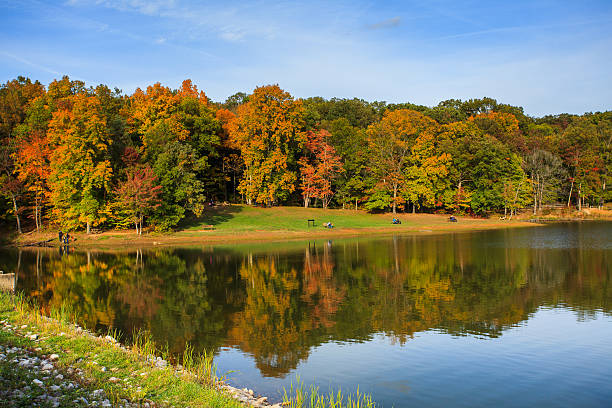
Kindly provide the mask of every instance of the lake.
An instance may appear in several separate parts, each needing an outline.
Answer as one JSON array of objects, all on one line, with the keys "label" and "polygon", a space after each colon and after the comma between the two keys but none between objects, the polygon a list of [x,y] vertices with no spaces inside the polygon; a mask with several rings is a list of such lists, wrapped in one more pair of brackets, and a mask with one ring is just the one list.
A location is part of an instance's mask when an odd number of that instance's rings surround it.
[{"label": "lake", "polygon": [[179,356],[187,341],[197,350],[213,350],[220,373],[226,373],[230,383],[279,400],[283,391],[298,375],[307,386],[314,383],[323,391],[340,388],[349,393],[358,387],[383,407],[527,407],[612,407],[612,222],[558,223],[540,227],[425,236],[410,235],[243,245],[138,249],[109,252],[48,249],[0,249],[0,270],[17,273],[17,287],[47,310],[67,302],[77,314],[82,325],[100,332],[116,327],[127,341],[135,329],[149,329],[157,343]]}]

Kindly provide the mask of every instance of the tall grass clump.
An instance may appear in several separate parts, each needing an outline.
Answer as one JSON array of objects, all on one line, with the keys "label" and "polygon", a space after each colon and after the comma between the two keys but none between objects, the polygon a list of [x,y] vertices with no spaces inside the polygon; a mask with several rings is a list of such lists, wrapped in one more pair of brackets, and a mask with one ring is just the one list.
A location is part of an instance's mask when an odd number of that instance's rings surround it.
[{"label": "tall grass clump", "polygon": [[60,323],[60,324],[64,329],[68,325],[77,320],[74,309],[70,304],[65,301],[58,307],[54,307],[50,309],[49,313],[49,317],[55,320]]},{"label": "tall grass clump", "polygon": [[11,297],[9,294],[0,292],[4,296],[8,297],[8,302],[13,304],[18,315],[21,320],[30,314],[30,307],[25,296],[23,292],[17,292]]},{"label": "tall grass clump", "polygon": [[291,408],[375,408],[375,405],[370,394],[365,394],[360,392],[358,387],[356,393],[352,394],[343,394],[341,390],[335,391],[331,390],[326,394],[320,393],[318,387],[311,385],[307,391],[303,383],[298,376],[295,384],[291,382],[289,391],[284,387],[283,400],[283,406]]},{"label": "tall grass clump", "polygon": [[157,348],[156,347],[152,337],[152,334],[147,330],[138,329],[133,332],[131,349],[135,353],[140,355],[146,358],[152,358],[155,356]]},{"label": "tall grass clump", "polygon": [[193,347],[187,342],[182,358],[182,364],[185,370],[195,376],[199,380],[205,384],[209,385],[213,385],[220,381],[224,379],[217,376],[217,367],[213,360],[213,353],[207,353],[206,350],[199,354],[194,353]]}]

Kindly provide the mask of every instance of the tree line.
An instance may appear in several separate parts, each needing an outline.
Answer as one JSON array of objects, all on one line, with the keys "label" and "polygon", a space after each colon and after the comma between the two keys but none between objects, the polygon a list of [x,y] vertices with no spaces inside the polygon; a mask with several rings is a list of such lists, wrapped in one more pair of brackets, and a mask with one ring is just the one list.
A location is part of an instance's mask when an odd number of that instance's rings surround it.
[{"label": "tree line", "polygon": [[134,227],[141,234],[144,223],[162,231],[177,227],[183,220],[201,217],[210,203],[220,201],[258,205],[295,205],[365,209],[372,211],[450,212],[482,215],[502,211],[511,217],[517,209],[529,206],[537,213],[546,203],[561,202],[568,206],[601,206],[612,197],[608,187],[612,168],[612,111],[576,115],[564,114],[536,118],[526,115],[522,108],[500,103],[493,99],[446,100],[433,107],[408,103],[392,104],[355,99],[319,98],[296,99],[276,85],[260,86],[250,94],[236,93],[223,102],[213,102],[188,79],[176,90],[157,83],[128,95],[104,85],[87,88],[83,82],[64,77],[45,86],[22,76],[0,85],[0,215],[21,233],[24,217],[38,230],[51,222],[67,230]]}]

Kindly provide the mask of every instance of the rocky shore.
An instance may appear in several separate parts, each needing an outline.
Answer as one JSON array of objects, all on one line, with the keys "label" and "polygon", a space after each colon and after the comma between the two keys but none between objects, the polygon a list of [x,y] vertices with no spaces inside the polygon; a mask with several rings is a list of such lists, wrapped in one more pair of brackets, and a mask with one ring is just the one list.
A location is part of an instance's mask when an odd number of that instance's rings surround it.
[{"label": "rocky shore", "polygon": [[42,407],[108,407],[115,406],[125,408],[137,407],[141,405],[123,400],[113,405],[103,389],[90,390],[81,386],[79,379],[83,373],[79,370],[62,370],[53,364],[58,358],[56,354],[38,356],[39,350],[32,350],[16,347],[5,347],[0,344],[0,402],[0,406],[17,407],[33,406]]},{"label": "rocky shore", "polygon": [[[60,355],[71,352],[58,347],[56,352],[50,353],[48,341],[43,347],[38,347],[51,335],[26,324],[21,324],[6,320],[0,320],[0,407],[28,406],[45,407],[119,407],[123,408],[140,407],[150,408],[155,407],[176,406],[170,401],[155,401],[147,398],[129,399],[110,395],[101,387],[95,385],[100,383],[83,369],[61,363]],[[133,372],[128,376],[122,375],[119,369],[107,363],[108,367],[97,361],[97,353],[88,361],[81,357],[77,359],[79,365],[86,363],[88,367],[93,367],[96,373],[107,374],[106,381],[114,385],[127,387],[137,387],[132,394],[137,395],[143,391],[134,383],[133,378],[153,376],[157,372],[170,373],[177,379],[190,378],[194,377],[180,365],[173,366],[160,357],[149,356],[146,360],[146,369]],[[220,393],[231,397],[239,405],[257,408],[282,408],[282,403],[271,404],[265,396],[258,396],[253,390],[237,388],[216,380],[214,386]],[[76,325],[71,325],[71,333],[59,333],[60,337],[76,335],[83,340],[131,353],[129,348],[120,344],[111,336],[98,336]],[[28,345],[3,344],[8,336],[16,336]],[[53,324],[54,320],[46,317],[38,317],[48,323]]]}]

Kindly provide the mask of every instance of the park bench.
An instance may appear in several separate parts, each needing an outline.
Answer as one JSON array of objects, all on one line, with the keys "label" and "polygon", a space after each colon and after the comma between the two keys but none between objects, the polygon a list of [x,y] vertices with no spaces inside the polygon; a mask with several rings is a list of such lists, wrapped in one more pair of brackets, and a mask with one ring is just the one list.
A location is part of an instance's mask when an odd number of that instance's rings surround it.
[{"label": "park bench", "polygon": [[313,227],[315,227],[315,219],[309,219],[307,220],[308,222],[308,227],[310,227],[312,223],[312,228]]},{"label": "park bench", "polygon": [[203,225],[202,228],[204,230],[213,230],[215,229],[214,225]]}]

